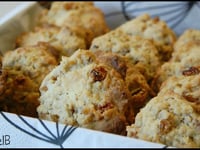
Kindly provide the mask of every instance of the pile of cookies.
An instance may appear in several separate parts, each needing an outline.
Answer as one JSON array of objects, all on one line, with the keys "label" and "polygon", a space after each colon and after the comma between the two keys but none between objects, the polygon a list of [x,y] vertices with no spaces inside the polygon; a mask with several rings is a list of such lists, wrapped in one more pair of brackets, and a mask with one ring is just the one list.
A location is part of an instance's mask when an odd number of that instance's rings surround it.
[{"label": "pile of cookies", "polygon": [[200,36],[200,30],[188,29],[177,40],[174,45],[174,51],[172,52],[172,56],[169,61],[164,63],[157,71],[155,77],[152,82],[152,87],[158,92],[156,97],[152,98],[146,106],[140,110],[135,119],[135,123],[127,127],[128,136],[143,139],[149,141],[157,142],[162,143],[176,147],[200,147],[200,52],[199,54],[200,46],[199,40]]},{"label": "pile of cookies", "polygon": [[103,12],[94,5],[93,2],[52,2],[51,7],[45,10],[38,16],[39,20],[37,25],[32,31],[24,33],[16,39],[16,50],[8,51],[2,58],[2,63],[0,78],[0,110],[39,118],[76,126],[127,136],[177,147],[200,147],[200,58],[198,50],[200,49],[200,31],[192,29],[186,30],[181,36],[177,38],[173,30],[168,27],[166,23],[158,18],[152,18],[147,14],[139,16],[131,20],[112,30],[107,26]]},{"label": "pile of cookies", "polygon": [[[39,88],[42,81],[49,72],[59,64],[62,56],[70,56],[78,49],[86,49],[89,47],[91,40],[95,37],[105,33],[109,30],[104,20],[104,17],[102,11],[95,7],[92,2],[80,2],[76,3],[66,2],[54,2],[50,10],[44,9],[38,17],[38,24],[32,31],[20,34],[16,41],[16,49],[8,51],[2,58],[1,64],[0,87],[0,109],[4,111],[20,114],[33,117],[38,117],[38,114],[36,110],[40,103],[39,102],[40,93]],[[102,25],[95,30],[91,30],[98,24]],[[94,11],[91,15],[90,11]],[[56,16],[60,14],[61,17]],[[51,15],[55,13],[55,16]],[[65,22],[69,22],[66,25]]]}]

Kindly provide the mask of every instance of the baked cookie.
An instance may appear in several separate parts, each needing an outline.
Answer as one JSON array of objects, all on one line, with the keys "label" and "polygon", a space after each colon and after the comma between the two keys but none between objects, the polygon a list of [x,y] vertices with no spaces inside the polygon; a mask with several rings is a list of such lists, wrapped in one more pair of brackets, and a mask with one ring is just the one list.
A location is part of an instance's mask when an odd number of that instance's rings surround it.
[{"label": "baked cookie", "polygon": [[74,26],[79,28],[83,28],[87,33],[87,39],[88,47],[93,38],[98,36],[104,34],[109,31],[109,29],[105,21],[104,15],[102,11],[98,8],[94,6],[93,2],[52,2],[52,4],[50,10],[46,10],[46,14],[44,11],[42,14],[40,18],[40,24],[44,23],[53,24],[59,26]]},{"label": "baked cookie", "polygon": [[126,57],[131,60],[131,61],[140,71],[146,77],[147,81],[150,81],[154,75],[157,69],[161,64],[159,60],[159,58],[157,50],[153,43],[150,41],[138,36],[130,36],[119,30],[113,30],[106,34],[96,38],[93,40],[91,45],[90,50],[95,51],[101,50],[107,52],[111,52],[119,54],[122,56]]},{"label": "baked cookie", "polygon": [[130,61],[131,60],[125,59],[127,58],[116,53],[107,52],[101,51],[95,51],[94,53],[96,56],[98,61],[105,64],[110,66],[120,73],[123,79],[126,83],[126,85],[131,94],[133,105],[134,108],[135,106],[135,114],[136,114],[138,110],[146,104],[151,97],[155,96],[148,84],[145,78],[138,70]]},{"label": "baked cookie", "polygon": [[153,142],[166,144],[166,145],[175,147],[180,148],[196,148],[200,147],[200,105],[192,102],[188,101],[181,96],[172,92],[162,94],[155,97],[151,100],[147,104],[137,115],[135,120],[135,124],[130,125],[132,126],[127,126],[127,136],[141,139]]},{"label": "baked cookie", "polygon": [[34,117],[38,117],[37,114],[36,109],[39,104],[38,97],[39,99],[39,85],[32,80],[27,76],[26,76],[20,71],[9,69],[3,69],[1,70],[0,79],[0,111],[4,111],[13,113],[23,115]]},{"label": "baked cookie", "polygon": [[2,55],[0,55],[0,69],[2,66]]},{"label": "baked cookie", "polygon": [[72,27],[62,27],[62,28],[54,26],[47,26],[43,27],[36,27],[34,31],[24,33],[17,38],[16,43],[17,47],[23,47],[32,45],[36,45],[40,42],[45,42],[54,47],[61,59],[61,56],[69,56],[73,54],[76,50],[80,48],[84,49],[86,48],[86,44],[85,39],[86,36],[83,30],[78,29],[80,28]]},{"label": "baked cookie", "polygon": [[134,36],[140,36],[146,39],[152,40],[155,44],[156,45],[159,52],[159,56],[161,57],[161,60],[166,61],[171,57],[171,53],[173,52],[173,44],[174,44],[176,40],[176,36],[172,29],[169,28],[165,22],[159,19],[159,17],[153,18],[151,18],[148,14],[144,14],[142,15],[137,17],[123,24],[116,29],[124,32],[129,35]]},{"label": "baked cookie", "polygon": [[182,71],[180,70],[184,70],[184,66],[183,66],[178,62],[166,62],[160,67],[159,67],[151,83],[151,88],[155,91],[153,92],[158,93],[160,90],[160,88],[163,82],[169,78],[169,77],[174,76],[178,76],[182,75]]},{"label": "baked cookie", "polygon": [[45,45],[38,45],[34,46],[30,46],[17,48],[16,50],[8,51],[7,51],[3,57],[2,64],[2,68],[4,69],[8,68],[7,69],[21,70],[23,73],[23,74],[28,76],[34,81],[39,84],[40,84],[43,79],[46,75],[48,73],[55,67],[58,63],[55,58]]},{"label": "baked cookie", "polygon": [[168,78],[172,76],[180,76],[188,72],[198,72],[198,69],[200,65],[200,55],[199,51],[200,43],[196,41],[193,42],[193,41],[186,44],[180,49],[179,48],[179,52],[177,51],[173,52],[172,57],[170,61],[165,63],[158,69],[156,74],[151,84],[152,89],[157,93],[159,90],[162,83]]},{"label": "baked cookie", "polygon": [[162,85],[160,89],[159,95],[160,94],[165,93],[168,91],[173,91],[173,92],[178,94],[182,96],[189,101],[199,103],[200,105],[200,65],[199,68],[194,68],[193,66],[193,69],[187,70],[184,71],[182,76],[177,76],[179,77],[173,76],[171,77],[166,80]]},{"label": "baked cookie", "polygon": [[63,57],[61,63],[48,74],[43,81],[40,87],[40,91],[41,95],[39,99],[40,103],[39,107],[37,109],[40,118],[42,119],[55,121],[60,123],[83,127],[92,129],[97,130],[119,134],[124,134],[126,124],[130,121],[127,119],[134,119],[132,113],[133,115],[133,109],[130,105],[131,100],[129,92],[121,76],[116,70],[109,66],[98,62],[95,56],[91,51],[85,50],[78,50],[70,57]]},{"label": "baked cookie", "polygon": [[175,43],[174,46],[174,51],[177,51],[178,50],[184,45],[191,41],[199,41],[200,39],[200,30],[194,29],[188,29],[184,31],[184,32],[178,39]]},{"label": "baked cookie", "polygon": [[159,68],[158,69],[151,83],[151,87],[154,91],[155,93],[159,92],[161,84],[170,77],[173,76],[180,76],[186,73],[187,72],[198,72],[196,68],[199,68],[200,64],[200,60],[198,56],[199,55],[195,56],[195,55],[191,53],[192,54],[188,54],[188,59],[187,56],[182,59],[181,61],[170,61],[165,63]]},{"label": "baked cookie", "polygon": [[179,50],[173,52],[172,56],[171,61],[177,62],[181,62],[183,64],[191,64],[195,65],[194,64],[198,65],[199,64],[200,66],[200,55],[199,51],[200,47],[200,41],[191,41],[186,44],[185,43],[182,47],[181,46]]}]

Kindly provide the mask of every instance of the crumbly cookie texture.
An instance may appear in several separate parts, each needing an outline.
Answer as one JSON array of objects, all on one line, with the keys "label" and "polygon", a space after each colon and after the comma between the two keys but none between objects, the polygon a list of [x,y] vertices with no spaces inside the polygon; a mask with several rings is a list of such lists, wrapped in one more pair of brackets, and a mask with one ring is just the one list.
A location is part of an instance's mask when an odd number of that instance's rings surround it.
[{"label": "crumbly cookie texture", "polygon": [[9,112],[22,115],[34,117],[38,117],[36,110],[36,109],[39,104],[38,97],[39,99],[39,85],[37,84],[27,76],[26,76],[20,71],[9,69],[3,69],[1,70],[0,79],[0,110],[3,111]]},{"label": "crumbly cookie texture", "polygon": [[187,44],[182,45],[180,49],[173,52],[170,61],[166,62],[159,68],[157,70],[151,84],[155,92],[158,92],[161,85],[168,77],[173,76],[179,76],[181,75],[188,70],[189,71],[193,71],[193,72],[199,68],[200,64],[200,55],[199,51],[200,45],[200,41],[189,41],[191,42],[187,42]]},{"label": "crumbly cookie texture", "polygon": [[130,115],[133,116],[133,109],[130,105],[131,99],[130,94],[120,74],[116,70],[112,68],[107,65],[98,62],[95,56],[91,51],[85,50],[78,50],[70,57],[63,57],[61,63],[48,74],[43,81],[40,87],[40,91],[41,95],[39,99],[40,103],[39,107],[37,109],[40,118],[48,120],[57,121],[61,123],[93,129],[102,131],[115,133],[120,134],[124,134],[126,124],[128,123],[128,119],[135,119],[133,118],[129,118]]},{"label": "crumbly cookie texture", "polygon": [[122,56],[126,57],[139,69],[142,74],[144,74],[147,80],[150,81],[153,77],[157,69],[161,64],[159,59],[158,52],[156,48],[152,42],[141,37],[137,36],[132,37],[119,30],[113,30],[108,33],[98,37],[93,40],[91,45],[90,50],[94,51],[98,51],[101,50],[106,52],[110,52],[119,54]]},{"label": "crumbly cookie texture", "polygon": [[171,53],[173,52],[173,45],[175,42],[177,37],[176,36],[172,29],[169,28],[165,22],[159,19],[159,17],[153,18],[151,18],[148,14],[144,14],[140,16],[138,16],[130,21],[127,22],[118,27],[117,30],[120,30],[124,32],[129,35],[136,36],[140,36],[146,39],[154,40],[153,41],[158,49],[161,60],[166,61],[171,57]]},{"label": "crumbly cookie texture", "polygon": [[80,48],[85,49],[86,47],[86,42],[85,40],[86,34],[83,29],[82,31],[80,28],[72,27],[67,27],[67,26],[60,28],[61,27],[52,26],[48,25],[50,26],[38,27],[36,27],[34,31],[24,33],[17,38],[16,43],[17,47],[23,47],[32,45],[36,45],[40,42],[47,43],[51,46],[54,47],[58,54],[60,59],[63,56],[71,56],[74,52]]},{"label": "crumbly cookie texture", "polygon": [[160,90],[159,94],[166,93],[166,91],[170,91],[169,90],[182,96],[189,101],[193,102],[200,103],[200,66],[198,70],[198,68],[196,68],[195,72],[190,70],[185,71],[184,74],[184,75],[176,77],[177,76],[173,76],[169,78],[163,83],[160,89]]},{"label": "crumbly cookie texture", "polygon": [[181,46],[179,50],[173,52],[172,55],[171,61],[176,62],[181,62],[183,64],[199,64],[200,66],[200,55],[199,51],[200,47],[200,40],[198,41],[191,41],[186,44],[185,43],[182,47]]},{"label": "crumbly cookie texture", "polygon": [[98,61],[100,61],[100,62],[110,66],[120,73],[120,74],[125,81],[126,83],[126,85],[131,94],[133,105],[134,108],[135,106],[135,114],[137,113],[138,109],[139,109],[145,105],[151,97],[155,96],[148,84],[145,78],[131,62],[131,61],[127,59],[127,58],[116,53],[107,52],[101,51],[95,51],[94,53],[96,56]]},{"label": "crumbly cookie texture", "polygon": [[175,43],[174,46],[174,51],[177,51],[183,47],[183,45],[187,44],[188,42],[195,41],[199,41],[200,39],[200,30],[194,29],[188,29],[184,31],[184,32],[178,39]]},{"label": "crumbly cookie texture", "polygon": [[46,75],[48,73],[55,67],[58,63],[55,58],[45,45],[40,46],[36,45],[38,46],[33,46],[21,47],[11,51],[7,51],[3,57],[2,63],[2,67],[3,69],[7,68],[8,69],[20,70],[24,73],[23,74],[28,76],[37,83],[40,84],[43,79]]},{"label": "crumbly cookie texture", "polygon": [[43,12],[40,18],[40,24],[44,23],[53,24],[59,26],[74,26],[82,28],[87,32],[88,44],[89,45],[93,38],[98,36],[104,34],[109,31],[109,28],[106,23],[105,20],[103,12],[98,8],[94,6],[93,2],[52,2],[52,4],[50,10],[46,10],[46,12]]},{"label": "crumbly cookie texture", "polygon": [[169,77],[174,76],[181,76],[185,70],[187,70],[191,68],[189,67],[194,67],[189,64],[185,65],[185,66],[183,65],[179,62],[168,62],[164,63],[160,68],[159,67],[153,79],[151,84],[151,88],[153,89],[155,93],[158,93],[160,90],[160,88],[163,82],[167,80]]},{"label": "crumbly cookie texture", "polygon": [[135,124],[130,125],[132,126],[127,126],[127,136],[141,139],[154,142],[161,143],[171,146],[183,148],[200,147],[200,105],[195,103],[189,102],[184,98],[172,92],[162,94],[155,97],[138,113],[135,120]]},{"label": "crumbly cookie texture", "polygon": [[0,51],[0,69],[2,66],[2,56]]}]

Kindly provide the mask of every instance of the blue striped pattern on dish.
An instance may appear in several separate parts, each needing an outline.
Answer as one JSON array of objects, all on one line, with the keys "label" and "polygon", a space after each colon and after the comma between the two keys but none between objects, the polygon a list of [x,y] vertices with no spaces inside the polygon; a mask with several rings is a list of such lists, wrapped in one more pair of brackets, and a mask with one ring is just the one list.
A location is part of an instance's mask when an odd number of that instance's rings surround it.
[{"label": "blue striped pattern on dish", "polygon": [[[200,7],[200,2],[191,1],[178,1],[172,2],[174,1],[163,2],[159,2],[153,1],[155,2],[135,1],[121,1],[121,2],[110,4],[111,3],[106,3],[103,5],[107,7],[107,10],[110,6],[110,11],[105,12],[105,16],[108,22],[110,21],[111,19],[113,24],[118,24],[113,26],[115,26],[115,27],[121,24],[122,21],[127,21],[145,13],[149,13],[152,18],[159,16],[161,20],[163,20],[167,23],[170,28],[174,28],[183,21],[195,3]],[[117,18],[121,20],[116,23],[115,23],[113,18]],[[98,7],[98,2],[97,5]],[[102,7],[101,5],[100,8]]]}]

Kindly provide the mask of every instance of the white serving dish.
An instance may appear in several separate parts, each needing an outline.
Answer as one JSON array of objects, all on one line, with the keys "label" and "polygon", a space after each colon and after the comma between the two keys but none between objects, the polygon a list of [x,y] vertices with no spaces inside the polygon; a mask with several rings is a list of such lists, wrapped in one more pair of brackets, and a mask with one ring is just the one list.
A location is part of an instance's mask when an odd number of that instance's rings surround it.
[{"label": "white serving dish", "polygon": [[[167,146],[161,144],[153,143],[136,139],[118,135],[101,132],[83,128],[77,128],[60,124],[53,122],[27,117],[5,112],[0,112],[0,148],[63,148],[126,148],[163,148]],[[34,21],[36,18],[37,13],[42,9],[36,2],[25,2],[19,4],[6,15],[2,18],[0,18],[0,49],[1,53],[5,53],[6,51],[14,48],[14,43],[16,36],[20,34],[21,32],[30,30],[34,25]]]}]

